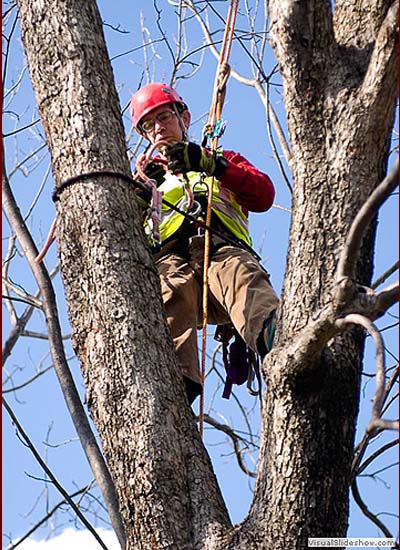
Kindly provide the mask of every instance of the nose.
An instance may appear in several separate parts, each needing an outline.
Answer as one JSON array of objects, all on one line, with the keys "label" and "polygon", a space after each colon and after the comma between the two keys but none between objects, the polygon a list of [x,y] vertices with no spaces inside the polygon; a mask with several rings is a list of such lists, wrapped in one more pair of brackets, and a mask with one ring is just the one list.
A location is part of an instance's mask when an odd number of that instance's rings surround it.
[{"label": "nose", "polygon": [[166,122],[162,122],[157,119],[154,122],[154,128],[155,130],[160,129],[164,129],[166,126]]}]

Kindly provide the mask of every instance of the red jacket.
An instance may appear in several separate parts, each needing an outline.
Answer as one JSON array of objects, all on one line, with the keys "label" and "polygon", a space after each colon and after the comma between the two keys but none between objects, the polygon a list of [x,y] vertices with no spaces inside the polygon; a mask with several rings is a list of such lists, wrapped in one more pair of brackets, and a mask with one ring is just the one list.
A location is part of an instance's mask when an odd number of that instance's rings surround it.
[{"label": "red jacket", "polygon": [[249,211],[258,212],[262,212],[266,211],[272,206],[275,195],[275,190],[272,181],[267,175],[260,171],[245,158],[238,153],[224,150],[223,155],[229,162],[228,167],[221,177],[218,178],[222,185],[234,193],[244,212],[247,215]]}]

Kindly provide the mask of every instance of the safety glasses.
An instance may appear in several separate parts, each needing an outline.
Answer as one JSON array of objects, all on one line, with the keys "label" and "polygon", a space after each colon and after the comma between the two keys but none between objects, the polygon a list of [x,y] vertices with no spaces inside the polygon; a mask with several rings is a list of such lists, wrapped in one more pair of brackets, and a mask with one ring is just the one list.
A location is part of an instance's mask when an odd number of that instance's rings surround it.
[{"label": "safety glasses", "polygon": [[144,122],[140,124],[141,130],[146,133],[150,133],[154,130],[156,122],[163,125],[171,121],[172,117],[176,115],[176,113],[170,110],[166,110],[161,112],[153,118],[145,120]]}]

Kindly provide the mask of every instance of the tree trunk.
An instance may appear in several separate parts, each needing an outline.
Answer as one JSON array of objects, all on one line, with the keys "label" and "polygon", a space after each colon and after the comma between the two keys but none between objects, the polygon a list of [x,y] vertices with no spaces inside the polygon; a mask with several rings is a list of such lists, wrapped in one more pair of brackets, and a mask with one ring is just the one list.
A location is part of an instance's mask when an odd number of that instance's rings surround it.
[{"label": "tree trunk", "polygon": [[[355,9],[359,2],[335,2],[335,9],[341,13],[333,25],[329,1],[303,2],[270,0],[271,36],[284,81],[285,99],[291,145],[294,186],[290,240],[276,347],[264,366],[268,390],[265,397],[263,420],[263,436],[256,490],[247,528],[259,532],[265,548],[293,549],[307,548],[307,537],[345,536],[348,519],[348,489],[358,405],[363,339],[358,330],[331,340],[321,353],[304,357],[301,369],[295,364],[293,344],[332,302],[335,270],[350,224],[362,205],[385,174],[389,138],[395,103],[397,75],[397,8],[396,3],[389,9],[381,4],[380,11],[368,9],[365,1],[362,12]],[[372,272],[374,227],[370,227],[358,264],[357,282],[368,285]],[[335,36],[344,38],[337,43]]]},{"label": "tree trunk", "polygon": [[[306,549],[308,536],[340,536],[346,533],[348,513],[348,480],[358,405],[362,336],[355,331],[323,345],[332,336],[330,323],[321,322],[322,344],[298,360],[298,339],[322,318],[322,314],[332,302],[336,266],[349,226],[362,204],[383,176],[396,92],[396,4],[366,2],[343,0],[335,3],[336,16],[332,17],[329,1],[270,0],[271,34],[284,81],[294,180],[293,212],[286,274],[275,349],[264,366],[268,389],[264,400],[262,450],[253,505],[243,525],[232,528],[206,452],[199,438],[176,365],[171,340],[164,321],[157,273],[145,242],[133,188],[120,177],[93,176],[65,188],[59,195],[57,234],[74,344],[86,383],[88,401],[118,493],[130,549],[225,549],[268,550]],[[18,0],[24,41],[36,97],[51,152],[54,176],[58,186],[69,177],[103,169],[129,176],[130,171],[115,88],[95,1]],[[359,260],[359,282],[368,283],[372,270],[373,232],[372,227]]]},{"label": "tree trunk", "polygon": [[[157,272],[146,245],[134,189],[118,177],[93,177],[68,186],[61,192],[57,204],[57,235],[62,272],[73,335],[73,344],[81,364],[86,386],[88,406],[95,422],[116,487],[125,524],[129,549],[169,548],[180,549],[194,548],[202,540],[229,526],[229,519],[206,452],[198,435],[192,412],[186,400],[171,341],[164,319]],[[94,1],[60,0],[37,1],[21,0],[19,4],[24,45],[27,53],[32,82],[51,153],[54,177],[57,187],[68,178],[93,171],[107,170],[126,175],[130,173],[119,106],[102,31],[101,21]]]}]

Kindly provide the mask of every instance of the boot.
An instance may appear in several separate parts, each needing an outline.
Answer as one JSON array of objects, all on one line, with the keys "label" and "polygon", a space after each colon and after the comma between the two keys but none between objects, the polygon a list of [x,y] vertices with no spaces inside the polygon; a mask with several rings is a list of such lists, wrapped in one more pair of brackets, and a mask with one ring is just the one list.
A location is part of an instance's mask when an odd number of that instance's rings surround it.
[{"label": "boot", "polygon": [[276,322],[276,310],[273,310],[269,315],[263,322],[263,326],[257,339],[257,349],[262,361],[267,354],[272,350],[273,344],[276,327],[275,320]]}]

